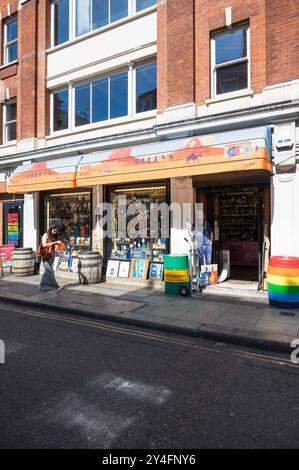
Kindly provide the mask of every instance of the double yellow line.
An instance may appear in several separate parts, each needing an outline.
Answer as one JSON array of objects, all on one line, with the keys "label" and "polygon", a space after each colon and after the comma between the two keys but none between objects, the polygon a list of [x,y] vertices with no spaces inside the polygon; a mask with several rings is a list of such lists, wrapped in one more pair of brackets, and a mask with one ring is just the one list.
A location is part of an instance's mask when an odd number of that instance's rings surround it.
[{"label": "double yellow line", "polygon": [[[112,326],[102,323],[96,320],[94,321],[67,317],[63,315],[34,311],[17,307],[10,304],[0,304],[0,309],[5,311],[10,310],[16,313],[33,317],[53,320],[78,326],[82,326],[89,327],[93,329],[107,332],[121,334],[125,335],[173,345],[189,347],[189,348],[204,352],[211,352],[215,354],[221,354],[230,355],[245,359],[249,359],[279,366],[282,366],[297,369],[299,372],[299,366],[293,364],[289,361],[273,356],[245,351],[225,346],[223,347],[205,347],[195,343],[194,341],[177,338],[173,338],[161,334],[139,331],[135,331],[131,328]],[[199,338],[195,340],[199,343]]]}]

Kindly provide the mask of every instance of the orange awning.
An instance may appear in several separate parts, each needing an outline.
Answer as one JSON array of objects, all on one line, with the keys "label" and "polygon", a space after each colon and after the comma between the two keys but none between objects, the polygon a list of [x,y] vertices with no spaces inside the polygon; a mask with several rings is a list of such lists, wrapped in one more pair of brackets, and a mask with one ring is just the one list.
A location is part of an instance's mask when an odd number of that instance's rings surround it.
[{"label": "orange awning", "polygon": [[76,188],[76,178],[77,166],[82,156],[77,157],[70,157],[48,161],[19,166],[12,174],[8,182],[8,193],[22,193],[46,190]]},{"label": "orange awning", "polygon": [[94,153],[84,156],[78,166],[76,182],[78,187],[82,187],[90,185],[141,181],[182,176],[190,176],[215,174],[238,171],[262,170],[270,173],[272,169],[270,154],[270,129],[264,128],[253,128],[192,137],[193,138],[171,140],[129,148],[124,148]]}]

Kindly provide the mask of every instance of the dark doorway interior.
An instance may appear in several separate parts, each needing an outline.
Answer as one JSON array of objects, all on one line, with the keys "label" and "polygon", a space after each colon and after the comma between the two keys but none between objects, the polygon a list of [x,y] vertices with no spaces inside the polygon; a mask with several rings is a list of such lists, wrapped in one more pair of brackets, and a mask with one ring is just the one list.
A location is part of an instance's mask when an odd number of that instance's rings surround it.
[{"label": "dark doorway interior", "polygon": [[214,231],[213,256],[213,262],[218,264],[220,269],[222,269],[223,250],[230,252],[230,279],[246,281],[259,281],[262,248],[263,244],[263,200],[264,188],[257,186],[232,186],[224,188],[207,189],[198,199],[204,202],[205,207],[206,217],[212,226]]}]

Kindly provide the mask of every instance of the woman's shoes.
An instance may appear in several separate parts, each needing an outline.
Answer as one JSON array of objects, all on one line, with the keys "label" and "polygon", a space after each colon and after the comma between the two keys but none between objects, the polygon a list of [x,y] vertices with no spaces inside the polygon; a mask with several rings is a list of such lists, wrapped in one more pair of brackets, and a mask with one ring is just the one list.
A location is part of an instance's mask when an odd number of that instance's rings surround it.
[{"label": "woman's shoes", "polygon": [[57,292],[58,292],[64,289],[65,286],[63,285],[59,285],[58,289],[57,287]]},{"label": "woman's shoes", "polygon": [[39,287],[39,288],[42,292],[46,292],[46,289],[42,287]]}]

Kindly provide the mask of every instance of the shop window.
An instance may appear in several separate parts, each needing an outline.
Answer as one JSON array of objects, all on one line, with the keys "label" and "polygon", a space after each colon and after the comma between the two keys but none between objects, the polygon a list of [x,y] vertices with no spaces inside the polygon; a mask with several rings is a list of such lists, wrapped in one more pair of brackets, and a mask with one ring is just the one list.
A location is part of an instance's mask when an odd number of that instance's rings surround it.
[{"label": "shop window", "polygon": [[47,228],[54,224],[60,228],[61,236],[62,239],[66,245],[66,254],[77,254],[78,250],[90,250],[91,246],[91,199],[89,191],[88,193],[81,193],[53,194],[46,196],[46,220]]},{"label": "shop window", "polygon": [[3,111],[4,133],[4,143],[8,143],[11,142],[16,141],[17,135],[17,105],[16,101],[12,101],[5,104]]},{"label": "shop window", "polygon": [[128,16],[128,0],[76,0],[76,35],[79,36],[88,32],[102,27],[110,23],[112,23]]},{"label": "shop window", "polygon": [[6,22],[4,26],[4,64],[8,64],[12,62],[17,61],[18,57],[18,20],[16,16],[14,18]]},{"label": "shop window", "polygon": [[68,89],[53,93],[53,130],[58,131],[68,129],[69,125],[69,106]]},{"label": "shop window", "polygon": [[[121,187],[111,190],[110,195],[110,201],[114,211],[112,223],[113,231],[117,237],[108,240],[108,258],[116,260],[146,259],[150,261],[163,262],[164,255],[168,253],[168,240],[162,237],[163,233],[162,231],[163,213],[159,210],[157,233],[153,239],[151,231],[150,210],[153,204],[161,205],[167,203],[167,191],[165,186],[161,185],[162,186],[144,187],[139,188],[137,187],[130,189],[125,187]],[[146,220],[141,224],[146,227],[146,236],[130,239],[128,232],[126,237],[118,238],[120,227],[119,214],[122,214],[122,209],[119,208],[119,196],[126,198],[126,204],[127,214],[129,213],[128,208],[135,203],[141,203],[146,209]],[[126,222],[128,228],[131,221],[136,215],[127,215]]]},{"label": "shop window", "polygon": [[53,31],[52,45],[56,46],[65,42],[69,40],[70,36],[70,4],[69,0],[58,0],[52,3],[52,33]]},{"label": "shop window", "polygon": [[136,68],[136,113],[139,113],[156,109],[157,105],[157,68],[156,63],[154,63],[141,66]]},{"label": "shop window", "polygon": [[136,10],[137,12],[150,7],[156,5],[156,0],[136,0]]},{"label": "shop window", "polygon": [[212,47],[212,87],[214,96],[249,88],[249,28],[244,26],[213,36],[211,45]]},{"label": "shop window", "polygon": [[118,74],[90,83],[77,86],[75,89],[75,126],[79,126],[88,124],[92,122],[97,122],[109,119],[112,119],[128,115],[128,72]]}]

